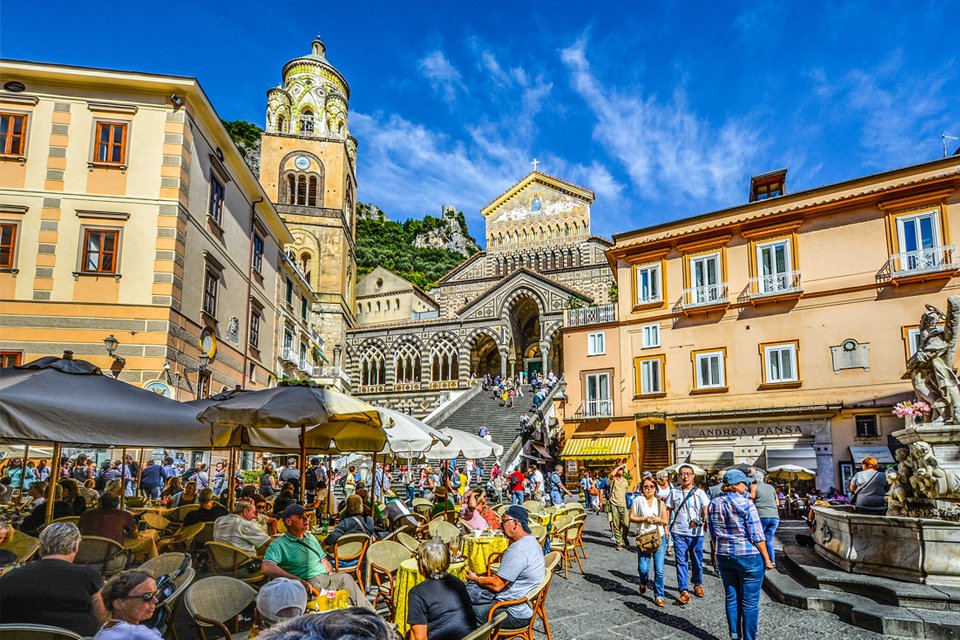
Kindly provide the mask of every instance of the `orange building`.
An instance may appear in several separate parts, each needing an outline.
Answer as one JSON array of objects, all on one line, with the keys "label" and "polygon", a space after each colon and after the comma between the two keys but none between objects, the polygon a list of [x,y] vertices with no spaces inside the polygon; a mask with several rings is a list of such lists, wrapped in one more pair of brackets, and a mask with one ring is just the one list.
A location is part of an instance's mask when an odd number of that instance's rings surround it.
[{"label": "orange building", "polygon": [[[0,351],[6,366],[69,350],[125,380],[183,400],[240,384],[257,389],[275,382],[277,346],[285,315],[297,315],[278,306],[278,292],[290,275],[282,247],[294,241],[270,199],[241,156],[196,79],[5,60],[0,63],[3,86],[0,96]],[[297,300],[313,296],[307,283],[298,281]],[[311,330],[297,317],[304,340]]]},{"label": "orange building", "polygon": [[[617,275],[619,298],[613,306],[567,311],[563,333],[567,394],[564,416],[565,458],[602,465],[617,457],[627,458],[631,469],[654,470],[685,460],[712,469],[743,462],[768,468],[790,462],[816,470],[819,489],[844,486],[852,468],[867,452],[891,462],[892,432],[904,426],[890,411],[896,402],[914,397],[910,383],[902,378],[925,304],[944,308],[947,296],[958,292],[960,264],[953,238],[960,230],[960,156],[955,156],[796,193],[787,193],[785,169],[753,178],[748,204],[619,234],[607,255]],[[612,447],[626,448],[618,457],[606,451]]]}]

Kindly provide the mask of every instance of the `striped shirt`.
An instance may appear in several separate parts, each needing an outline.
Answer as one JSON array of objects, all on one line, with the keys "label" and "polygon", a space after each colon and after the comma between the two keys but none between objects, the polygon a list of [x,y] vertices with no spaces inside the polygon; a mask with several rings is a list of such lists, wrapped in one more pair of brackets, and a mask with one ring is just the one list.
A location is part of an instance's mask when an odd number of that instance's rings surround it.
[{"label": "striped shirt", "polygon": [[712,501],[708,508],[708,524],[711,538],[717,555],[734,557],[760,554],[754,543],[765,542],[763,528],[756,507],[748,497],[735,492],[723,494]]}]

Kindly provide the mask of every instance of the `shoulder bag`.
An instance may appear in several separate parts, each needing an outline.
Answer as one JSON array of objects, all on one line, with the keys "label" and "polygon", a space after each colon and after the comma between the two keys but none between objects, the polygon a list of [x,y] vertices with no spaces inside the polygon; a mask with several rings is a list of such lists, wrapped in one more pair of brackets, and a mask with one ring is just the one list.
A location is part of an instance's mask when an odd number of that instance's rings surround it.
[{"label": "shoulder bag", "polygon": [[[662,544],[662,538],[659,523],[652,531],[646,533],[638,534],[636,538],[636,545],[639,552],[652,555],[657,551]],[[662,504],[660,500],[655,498],[657,505],[657,516],[661,519]],[[646,500],[641,495],[637,500]]]}]

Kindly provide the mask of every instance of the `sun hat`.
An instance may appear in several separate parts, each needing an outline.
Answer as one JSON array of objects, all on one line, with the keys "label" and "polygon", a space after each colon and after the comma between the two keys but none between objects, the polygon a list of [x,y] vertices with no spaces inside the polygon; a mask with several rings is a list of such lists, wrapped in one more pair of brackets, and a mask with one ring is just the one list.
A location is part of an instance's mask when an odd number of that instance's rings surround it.
[{"label": "sun hat", "polygon": [[733,469],[723,473],[722,484],[730,486],[741,483],[751,484],[755,481],[752,477],[748,476],[742,471],[738,469]]}]

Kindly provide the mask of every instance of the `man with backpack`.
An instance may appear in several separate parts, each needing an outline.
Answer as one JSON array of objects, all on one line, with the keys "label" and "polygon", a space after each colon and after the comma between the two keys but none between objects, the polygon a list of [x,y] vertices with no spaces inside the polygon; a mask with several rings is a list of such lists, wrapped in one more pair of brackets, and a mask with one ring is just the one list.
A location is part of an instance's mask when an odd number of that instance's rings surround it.
[{"label": "man with backpack", "polygon": [[517,505],[522,505],[524,501],[524,487],[525,477],[518,466],[508,477],[508,489],[512,497],[512,504]]},{"label": "man with backpack", "polygon": [[549,490],[551,501],[554,506],[559,506],[563,504],[563,494],[570,497],[572,494],[565,486],[562,476],[563,466],[557,464],[555,470],[549,475]]}]

